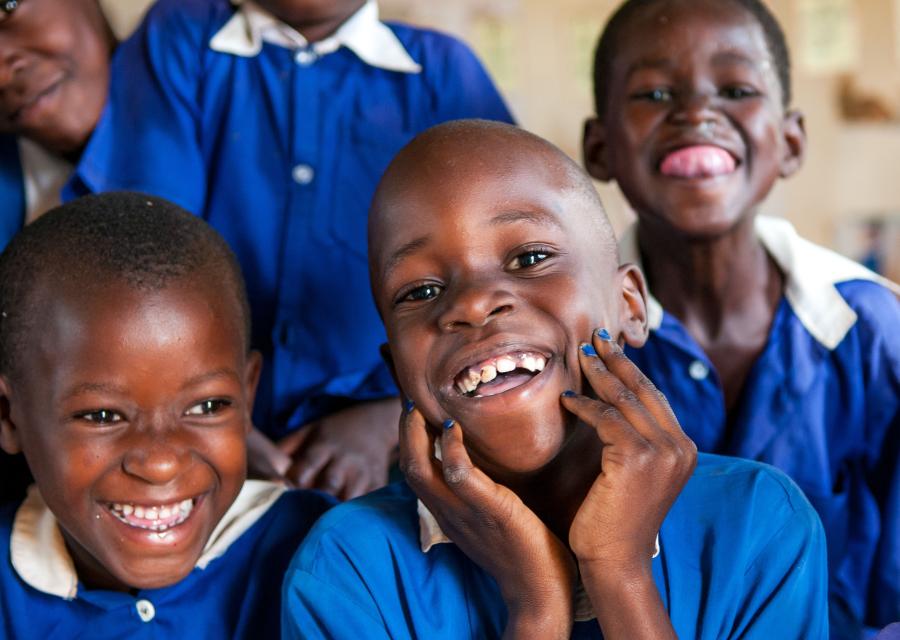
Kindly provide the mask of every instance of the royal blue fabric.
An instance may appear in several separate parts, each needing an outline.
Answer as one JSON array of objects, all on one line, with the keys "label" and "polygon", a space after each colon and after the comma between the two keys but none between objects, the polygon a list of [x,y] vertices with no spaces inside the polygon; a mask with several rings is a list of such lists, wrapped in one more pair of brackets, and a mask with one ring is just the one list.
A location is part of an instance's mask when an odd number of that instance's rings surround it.
[{"label": "royal blue fabric", "polygon": [[[140,190],[171,199],[204,218],[224,236],[237,255],[247,281],[253,317],[253,346],[263,351],[265,365],[255,407],[255,424],[275,438],[353,400],[377,399],[397,393],[378,352],[385,335],[370,295],[366,251],[367,213],[376,184],[393,155],[418,132],[443,121],[471,117],[511,121],[510,114],[479,62],[463,44],[442,34],[395,24],[389,26],[423,70],[420,74],[396,73],[367,65],[345,47],[304,67],[294,62],[293,51],[266,43],[258,57],[240,57],[210,50],[209,40],[234,14],[229,0],[160,0],[135,35],[121,46],[114,61],[110,100],[66,194],[123,189]],[[293,180],[293,168],[302,166],[307,185]]]},{"label": "royal blue fabric", "polygon": [[[877,628],[900,618],[900,305],[892,293],[872,281],[850,281],[837,285],[838,291],[858,315],[857,321],[834,351],[822,346],[805,328],[786,299],[777,310],[766,347],[748,375],[740,402],[729,428],[722,389],[712,363],[677,319],[667,313],[643,349],[627,349],[628,355],[666,395],[682,426],[702,451],[739,456],[770,463],[785,471],[803,490],[820,515],[826,531],[830,569],[830,602],[833,638],[860,638],[863,623]],[[703,362],[710,372],[706,379],[694,380],[688,371],[695,361]]]},{"label": "royal blue fabric", "polygon": [[[827,586],[825,544],[821,524],[805,497],[785,475],[771,467],[752,462],[700,454],[697,469],[665,519],[659,535],[661,553],[653,562],[654,579],[676,631],[681,638],[704,639],[742,638],[819,640],[827,637]],[[415,494],[404,484],[397,484],[334,508],[314,527],[299,550],[285,577],[283,632],[288,639],[475,639],[501,638],[506,621],[506,609],[495,581],[452,544],[438,544],[425,554],[420,548]],[[596,620],[575,623],[571,638],[601,638]]]},{"label": "royal blue fabric", "polygon": [[0,135],[0,204],[0,250],[4,249],[15,234],[22,228],[25,218],[26,204],[23,177],[23,172],[20,159],[17,140],[14,136]]},{"label": "royal blue fabric", "polygon": [[[75,600],[67,600],[38,591],[24,583],[12,567],[10,560],[10,537],[16,507],[8,506],[0,510],[0,546],[4,551],[0,568],[0,638],[12,640],[83,639],[100,640],[125,638],[139,640],[182,638],[220,640],[227,638],[258,640],[279,637],[280,585],[286,568],[298,544],[314,522],[333,502],[328,497],[314,492],[288,491],[221,556],[202,569],[195,569],[179,583],[169,587],[128,593],[87,589],[80,585]],[[135,605],[140,600],[149,600],[155,608],[155,616],[148,622],[142,622]]]}]

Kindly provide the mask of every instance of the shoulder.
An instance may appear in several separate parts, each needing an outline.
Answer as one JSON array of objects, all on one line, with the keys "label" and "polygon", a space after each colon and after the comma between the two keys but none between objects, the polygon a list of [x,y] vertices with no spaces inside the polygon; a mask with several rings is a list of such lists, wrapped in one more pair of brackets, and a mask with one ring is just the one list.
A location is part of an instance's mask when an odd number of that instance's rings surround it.
[{"label": "shoulder", "polygon": [[900,301],[896,293],[877,281],[862,279],[855,279],[837,283],[835,286],[842,297],[855,312],[862,329],[869,331],[874,331],[886,336],[896,334],[896,328],[900,322]]},{"label": "shoulder", "polygon": [[695,472],[673,508],[673,513],[683,536],[702,540],[711,535],[718,539],[728,540],[727,546],[734,550],[739,549],[746,562],[751,563],[773,539],[789,537],[801,541],[821,538],[821,523],[810,503],[794,482],[781,471],[770,465],[748,460],[700,453]]},{"label": "shoulder", "polygon": [[209,38],[230,19],[234,12],[234,8],[228,0],[159,0],[150,7],[140,28],[141,31],[164,33],[171,30],[172,41],[176,42],[187,35],[193,36],[187,41],[196,45],[198,38]]},{"label": "shoulder", "polygon": [[473,51],[464,43],[451,35],[430,29],[422,28],[394,22],[385,22],[414,59],[421,64],[426,74],[443,68],[464,66],[474,66],[480,69],[481,65]]}]

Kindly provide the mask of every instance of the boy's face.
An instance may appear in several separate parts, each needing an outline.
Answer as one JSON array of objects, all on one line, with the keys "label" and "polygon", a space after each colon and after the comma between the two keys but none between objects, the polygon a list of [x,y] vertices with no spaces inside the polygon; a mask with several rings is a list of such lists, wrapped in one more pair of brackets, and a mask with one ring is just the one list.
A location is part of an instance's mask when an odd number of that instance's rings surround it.
[{"label": "boy's face", "polygon": [[245,477],[245,440],[259,367],[258,356],[246,357],[234,303],[219,294],[207,276],[198,283],[175,283],[161,290],[147,293],[117,283],[77,289],[78,285],[43,287],[37,306],[41,315],[28,334],[32,342],[18,380],[0,379],[10,410],[1,423],[4,449],[24,451],[42,495],[59,522],[81,580],[92,587],[114,589],[155,588],[173,584],[191,572],[210,535],[239,492]]},{"label": "boy's face", "polygon": [[0,10],[0,131],[28,137],[51,151],[63,154],[75,152],[82,147],[96,124],[106,100],[109,74],[109,60],[112,38],[95,0],[20,0],[18,8],[8,15]]},{"label": "boy's face", "polygon": [[482,144],[470,140],[451,161],[413,160],[400,183],[384,198],[370,235],[375,299],[386,325],[390,351],[399,385],[434,427],[450,417],[462,425],[473,461],[494,477],[537,471],[553,460],[570,440],[574,425],[561,408],[559,398],[562,391],[583,389],[576,349],[600,326],[637,344],[644,340],[642,280],[634,268],[619,269],[611,239],[598,229],[596,203],[576,193],[557,158],[489,139]]},{"label": "boy's face", "polygon": [[798,113],[785,113],[775,66],[759,22],[736,3],[706,0],[657,2],[630,19],[618,35],[604,116],[588,122],[585,134],[585,161],[590,173],[602,180],[615,179],[643,222],[658,222],[691,236],[714,236],[728,230],[767,195],[778,177],[791,175],[800,165],[804,144],[802,120]]}]

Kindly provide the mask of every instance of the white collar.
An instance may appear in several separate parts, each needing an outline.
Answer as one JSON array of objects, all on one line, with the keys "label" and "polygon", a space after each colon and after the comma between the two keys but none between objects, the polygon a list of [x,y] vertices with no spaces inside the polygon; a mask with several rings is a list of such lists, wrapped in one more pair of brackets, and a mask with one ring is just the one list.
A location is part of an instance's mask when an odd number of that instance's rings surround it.
[{"label": "white collar", "polygon": [[[785,275],[785,296],[806,330],[820,343],[830,350],[836,348],[856,322],[858,316],[836,289],[835,284],[852,280],[867,280],[879,283],[900,296],[900,286],[841,255],[801,238],[787,220],[759,215],[755,221],[755,233],[766,250]],[[641,266],[636,223],[624,232],[620,241],[620,260]],[[657,299],[648,292],[648,321],[650,330],[658,330],[662,323],[663,309]]]},{"label": "white collar", "polygon": [[[440,544],[452,544],[452,540],[444,534],[433,515],[421,500],[417,500],[417,510],[419,521],[420,547],[422,552],[426,553],[434,546]],[[574,594],[574,617],[576,621],[583,621],[594,620],[596,616],[593,611],[590,599],[579,577]],[[659,535],[657,534],[655,542],[655,548],[652,558],[656,558],[660,553]]]},{"label": "white collar", "polygon": [[[379,20],[378,6],[375,0],[368,0],[363,6],[342,24],[334,34],[310,46],[319,57],[331,53],[344,46],[369,65],[391,71],[414,74],[421,72],[421,67],[410,55],[392,30]],[[303,35],[268,12],[251,0],[231,0],[238,7],[234,15],[210,40],[210,48],[216,51],[244,57],[253,57],[259,54],[265,42],[291,49],[305,48],[310,45]]]},{"label": "white collar", "polygon": [[31,223],[44,213],[61,204],[61,191],[71,175],[73,167],[67,160],[45,149],[30,139],[19,135],[18,143],[26,201],[26,209],[25,224]]},{"label": "white collar", "polygon": [[[10,544],[11,563],[18,574],[28,585],[39,591],[68,600],[77,598],[78,578],[73,561],[67,549],[56,519],[45,503],[36,485],[32,485],[25,500],[16,512]],[[211,562],[225,553],[231,545],[269,509],[285,490],[283,486],[268,482],[247,480],[234,502],[215,528],[195,566],[204,570]]]}]

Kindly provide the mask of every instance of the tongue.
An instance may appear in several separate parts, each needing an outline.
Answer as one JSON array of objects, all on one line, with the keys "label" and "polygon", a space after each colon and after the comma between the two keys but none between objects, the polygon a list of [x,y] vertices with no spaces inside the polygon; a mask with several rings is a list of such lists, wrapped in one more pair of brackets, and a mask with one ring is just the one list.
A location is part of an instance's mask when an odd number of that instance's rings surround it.
[{"label": "tongue", "polygon": [[502,374],[490,382],[480,384],[476,390],[474,395],[477,397],[485,397],[499,394],[527,383],[534,375],[517,370],[513,372]]},{"label": "tongue", "polygon": [[660,170],[663,175],[681,178],[707,178],[732,173],[735,169],[735,162],[731,155],[718,147],[707,145],[698,145],[684,148],[671,153],[665,157],[660,166]]}]

